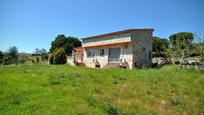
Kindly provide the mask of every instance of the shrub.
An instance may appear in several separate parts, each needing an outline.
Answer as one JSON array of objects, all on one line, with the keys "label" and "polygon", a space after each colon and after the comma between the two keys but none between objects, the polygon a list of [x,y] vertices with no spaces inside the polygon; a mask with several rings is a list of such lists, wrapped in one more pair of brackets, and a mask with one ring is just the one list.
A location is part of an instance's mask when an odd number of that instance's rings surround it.
[{"label": "shrub", "polygon": [[32,61],[33,65],[35,62],[35,60],[33,58]]},{"label": "shrub", "polygon": [[22,64],[23,64],[27,61],[24,59],[19,59],[19,63]]},{"label": "shrub", "polygon": [[19,57],[19,62],[20,64],[24,64],[25,62],[29,60],[29,59],[28,55],[24,54],[21,54]]},{"label": "shrub", "polygon": [[38,57],[36,57],[36,63],[39,63],[40,62],[40,58]]},{"label": "shrub", "polygon": [[50,64],[65,64],[66,62],[66,54],[63,48],[58,48],[60,49],[55,49],[53,53],[50,55],[50,59],[49,60]]},{"label": "shrub", "polygon": [[119,114],[117,109],[111,106],[110,105],[107,109],[107,114],[110,115],[118,115]]},{"label": "shrub", "polygon": [[7,65],[11,64],[12,60],[11,62],[11,56],[9,54],[5,54],[3,57],[3,65]]},{"label": "shrub", "polygon": [[53,61],[54,55],[58,50],[58,48],[57,48],[50,54],[49,58],[49,62],[50,64],[54,64]]}]

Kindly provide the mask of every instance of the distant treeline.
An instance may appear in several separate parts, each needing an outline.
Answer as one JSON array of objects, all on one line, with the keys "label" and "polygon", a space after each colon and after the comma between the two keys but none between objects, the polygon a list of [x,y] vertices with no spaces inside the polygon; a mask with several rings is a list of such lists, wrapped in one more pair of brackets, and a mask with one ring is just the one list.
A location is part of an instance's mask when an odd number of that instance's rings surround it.
[{"label": "distant treeline", "polygon": [[67,55],[71,55],[73,48],[82,46],[81,45],[81,41],[78,38],[70,36],[66,37],[65,35],[61,34],[57,36],[54,41],[51,42],[51,47],[48,53],[47,50],[43,48],[36,48],[32,54],[24,53],[19,53],[18,48],[15,46],[9,47],[9,49],[8,50],[4,52],[0,51],[0,66],[1,64],[5,65],[14,64],[16,65],[19,64],[23,64],[28,61],[34,63],[47,62],[50,56],[50,64],[62,64],[66,63],[66,57]]}]

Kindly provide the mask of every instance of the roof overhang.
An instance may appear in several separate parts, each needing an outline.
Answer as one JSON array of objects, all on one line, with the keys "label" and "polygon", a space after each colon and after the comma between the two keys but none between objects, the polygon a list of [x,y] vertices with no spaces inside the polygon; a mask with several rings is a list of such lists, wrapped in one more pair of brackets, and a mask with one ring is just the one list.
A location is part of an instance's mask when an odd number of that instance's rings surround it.
[{"label": "roof overhang", "polygon": [[73,49],[75,50],[73,51],[79,52],[83,52],[84,51],[84,47],[78,47]]},{"label": "roof overhang", "polygon": [[110,33],[98,35],[85,38],[80,38],[83,40],[87,40],[100,38],[110,36],[118,35],[125,34],[133,32],[144,32],[148,31],[152,32],[155,30],[153,29],[127,29],[129,30],[124,30]]}]

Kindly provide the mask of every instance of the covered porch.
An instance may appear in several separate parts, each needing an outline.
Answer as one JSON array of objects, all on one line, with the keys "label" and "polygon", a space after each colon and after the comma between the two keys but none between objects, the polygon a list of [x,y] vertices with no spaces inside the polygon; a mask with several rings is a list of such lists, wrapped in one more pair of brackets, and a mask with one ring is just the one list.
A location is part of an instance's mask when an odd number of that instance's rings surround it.
[{"label": "covered porch", "polygon": [[85,50],[84,57],[84,61],[87,66],[89,67],[112,68],[116,68],[114,67],[123,68],[130,68],[130,67],[132,64],[132,42],[130,41],[124,41],[126,42],[122,42],[110,43],[98,45],[84,46]]},{"label": "covered porch", "polygon": [[85,66],[84,61],[84,50],[86,50],[82,47],[76,47],[78,48],[74,48],[72,51],[72,53],[73,63],[78,66]]}]

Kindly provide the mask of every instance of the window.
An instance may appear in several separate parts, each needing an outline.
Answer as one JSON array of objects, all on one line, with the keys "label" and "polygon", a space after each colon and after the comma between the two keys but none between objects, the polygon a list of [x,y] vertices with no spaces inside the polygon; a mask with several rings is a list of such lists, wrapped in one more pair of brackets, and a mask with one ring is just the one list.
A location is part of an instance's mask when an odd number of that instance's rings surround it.
[{"label": "window", "polygon": [[87,57],[94,57],[95,55],[95,50],[94,49],[90,49],[88,50],[87,51]]},{"label": "window", "polygon": [[100,49],[100,56],[104,56],[105,49],[104,51],[104,49]]},{"label": "window", "polygon": [[152,53],[153,52],[149,51],[149,56],[150,60],[152,57]]}]

